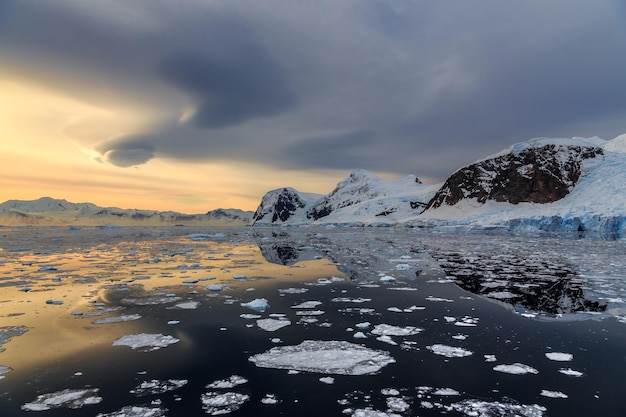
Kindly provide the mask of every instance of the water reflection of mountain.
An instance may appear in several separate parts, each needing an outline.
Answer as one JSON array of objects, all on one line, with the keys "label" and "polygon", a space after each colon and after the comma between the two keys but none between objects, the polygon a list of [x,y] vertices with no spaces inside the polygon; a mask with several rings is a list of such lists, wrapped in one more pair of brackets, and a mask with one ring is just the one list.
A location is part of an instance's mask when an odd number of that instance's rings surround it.
[{"label": "water reflection of mountain", "polygon": [[500,254],[480,253],[463,254],[456,252],[440,252],[432,254],[437,257],[441,266],[448,275],[455,277],[456,284],[465,290],[507,303],[516,307],[540,313],[561,314],[580,312],[604,312],[608,306],[586,298],[583,282],[574,270],[565,264],[552,259],[543,258],[537,254],[522,256],[510,253]]}]

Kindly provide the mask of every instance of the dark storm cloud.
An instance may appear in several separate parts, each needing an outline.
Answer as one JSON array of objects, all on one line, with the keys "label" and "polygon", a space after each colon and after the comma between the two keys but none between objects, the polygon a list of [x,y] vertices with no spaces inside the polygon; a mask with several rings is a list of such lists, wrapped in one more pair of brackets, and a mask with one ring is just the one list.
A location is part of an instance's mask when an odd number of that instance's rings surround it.
[{"label": "dark storm cloud", "polygon": [[76,0],[53,2],[4,0],[0,14],[0,66],[93,103],[124,97],[150,103],[164,120],[103,144],[96,150],[110,163],[122,166],[140,165],[155,157],[197,161],[226,159],[267,164],[271,166],[344,169],[359,168],[442,178],[459,166],[515,143],[536,136],[599,136],[609,139],[626,131],[626,42],[626,11],[621,1],[556,0],[549,2],[501,2],[488,0],[423,2],[364,0],[300,2],[277,0],[225,2],[188,1],[184,2],[116,1],[88,3]]}]

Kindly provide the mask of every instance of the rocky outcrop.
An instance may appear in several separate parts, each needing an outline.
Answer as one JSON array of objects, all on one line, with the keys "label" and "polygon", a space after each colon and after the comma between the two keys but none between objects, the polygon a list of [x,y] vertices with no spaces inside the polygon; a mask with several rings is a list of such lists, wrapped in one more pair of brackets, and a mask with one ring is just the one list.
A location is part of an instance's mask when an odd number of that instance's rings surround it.
[{"label": "rocky outcrop", "polygon": [[476,199],[480,204],[489,200],[517,204],[522,202],[539,203],[550,203],[561,199],[567,195],[580,178],[583,161],[603,154],[602,147],[559,144],[552,143],[536,147],[531,146],[516,150],[481,161],[460,169],[450,176],[428,204],[427,209],[435,209],[443,205],[454,205],[465,199]]},{"label": "rocky outcrop", "polygon": [[305,217],[305,209],[312,199],[316,200],[322,196],[311,194],[299,193],[297,190],[287,187],[270,191],[264,196],[252,219],[252,225],[261,224],[267,224],[284,223],[290,220],[293,222],[295,217]]}]

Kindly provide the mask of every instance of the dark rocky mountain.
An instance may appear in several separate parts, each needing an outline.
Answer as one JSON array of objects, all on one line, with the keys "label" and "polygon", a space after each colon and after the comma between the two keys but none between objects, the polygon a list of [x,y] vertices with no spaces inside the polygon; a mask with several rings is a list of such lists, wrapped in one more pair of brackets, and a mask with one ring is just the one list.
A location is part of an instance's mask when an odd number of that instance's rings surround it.
[{"label": "dark rocky mountain", "polygon": [[301,193],[292,188],[286,187],[270,191],[264,195],[260,204],[253,216],[252,221],[252,225],[259,224],[274,224],[279,223],[292,222],[306,217],[306,209],[323,196],[310,193]]},{"label": "dark rocky mountain", "polygon": [[558,144],[548,144],[538,147],[529,147],[480,161],[460,169],[450,176],[428,204],[427,209],[437,208],[443,205],[454,205],[464,199],[475,199],[480,203],[484,203],[488,200],[518,204],[522,202],[539,203],[550,203],[561,199],[567,195],[580,178],[583,161],[603,154],[602,147]]}]

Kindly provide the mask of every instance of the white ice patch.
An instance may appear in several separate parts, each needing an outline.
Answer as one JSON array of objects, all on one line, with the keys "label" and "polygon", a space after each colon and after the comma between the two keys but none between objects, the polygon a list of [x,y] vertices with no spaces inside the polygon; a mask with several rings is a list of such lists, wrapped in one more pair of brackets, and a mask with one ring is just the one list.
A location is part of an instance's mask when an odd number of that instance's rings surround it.
[{"label": "white ice patch", "polygon": [[386,275],[385,275],[380,278],[380,280],[381,282],[386,283],[391,283],[396,281],[396,278],[392,276]]},{"label": "white ice patch", "polygon": [[395,397],[387,397],[386,400],[387,406],[390,411],[399,412],[404,412],[408,410],[409,410],[410,406],[403,398]]},{"label": "white ice patch", "polygon": [[553,361],[560,361],[564,362],[573,360],[573,355],[569,353],[555,352],[548,352],[544,354],[547,358]]},{"label": "white ice patch", "polygon": [[241,303],[241,306],[244,307],[257,311],[262,312],[264,312],[269,306],[268,300],[264,298],[260,298],[262,299],[255,299],[247,303]]},{"label": "white ice patch", "polygon": [[358,409],[353,411],[351,416],[354,417],[400,417],[400,415],[395,413],[389,413],[375,410],[371,409]]},{"label": "white ice patch", "polygon": [[412,267],[408,264],[397,264],[395,267],[396,270],[401,271],[405,271],[410,269]]},{"label": "white ice patch", "polygon": [[325,311],[321,310],[299,310],[301,311],[297,311],[296,314],[298,316],[317,316],[325,314]]},{"label": "white ice patch", "polygon": [[293,306],[290,308],[295,309],[313,309],[317,307],[319,305],[323,304],[322,302],[318,301],[307,301]]},{"label": "white ice patch", "polygon": [[160,349],[176,343],[181,340],[173,337],[174,336],[159,334],[150,334],[142,333],[140,334],[126,335],[121,337],[113,342],[113,346],[126,346],[146,352]]},{"label": "white ice patch", "polygon": [[109,413],[100,413],[95,417],[164,417],[167,413],[167,409],[163,409],[156,407],[136,406],[126,406],[116,411]]},{"label": "white ice patch", "polygon": [[444,396],[456,396],[460,395],[459,391],[455,390],[451,388],[440,388],[434,391],[433,390],[433,395]]},{"label": "white ice patch", "polygon": [[390,336],[386,335],[382,335],[378,337],[377,336],[376,340],[395,346],[399,344],[393,340]]},{"label": "white ice patch", "polygon": [[217,380],[207,385],[206,388],[213,389],[231,389],[239,385],[243,385],[249,381],[245,378],[237,375],[233,375],[228,378],[221,380]]},{"label": "white ice patch", "polygon": [[142,316],[138,314],[132,314],[130,315],[124,315],[112,317],[105,318],[93,321],[92,323],[95,324],[105,324],[125,322],[137,320],[142,318]]},{"label": "white ice patch", "polygon": [[208,414],[213,415],[218,415],[230,413],[239,409],[244,403],[248,401],[250,397],[248,395],[234,392],[228,392],[224,393],[218,392],[208,392],[201,395],[201,400],[204,411]]},{"label": "white ice patch", "polygon": [[12,368],[8,367],[9,366],[4,366],[0,365],[0,379],[3,379],[5,374],[6,374],[11,371],[12,371]]},{"label": "white ice patch", "polygon": [[491,402],[476,400],[466,400],[457,403],[451,404],[450,408],[458,412],[460,412],[468,416],[477,416],[481,417],[496,416],[508,416],[531,417],[542,417],[547,410],[545,407],[535,404],[530,405],[520,404],[514,404],[498,402]]},{"label": "white ice patch", "polygon": [[325,384],[332,385],[330,384],[334,384],[335,379],[332,377],[322,377],[318,379],[320,380],[319,381]]},{"label": "white ice patch", "polygon": [[199,302],[193,301],[189,301],[187,302],[179,303],[174,306],[181,309],[197,309]]},{"label": "white ice patch", "polygon": [[391,336],[408,336],[417,334],[424,330],[424,329],[411,326],[400,327],[387,324],[379,324],[374,327],[371,333],[376,335]]},{"label": "white ice patch", "polygon": [[245,313],[247,314],[240,314],[240,317],[244,319],[258,319],[262,317],[261,315],[255,314],[249,314]]},{"label": "white ice patch", "polygon": [[443,298],[431,296],[429,296],[425,298],[425,300],[433,302],[453,302],[454,300]]},{"label": "white ice patch", "polygon": [[143,396],[156,394],[160,394],[171,391],[175,390],[187,384],[188,380],[184,379],[180,380],[169,379],[171,380],[163,381],[154,379],[150,381],[145,381],[141,383],[134,389],[129,392],[138,396]]},{"label": "white ice patch", "polygon": [[540,395],[551,398],[560,398],[564,399],[569,397],[565,394],[561,392],[557,391],[545,390],[545,389],[541,391]]},{"label": "white ice patch", "polygon": [[559,372],[565,375],[570,376],[576,377],[580,377],[584,374],[582,372],[574,370],[570,368],[562,368],[558,370],[560,371]]},{"label": "white ice patch", "polygon": [[287,288],[285,289],[278,289],[279,293],[284,294],[300,294],[304,293],[308,291],[308,289],[304,288]]},{"label": "white ice patch", "polygon": [[473,354],[473,352],[462,348],[458,347],[449,346],[441,344],[437,344],[428,346],[427,347],[432,353],[450,358],[455,357],[464,357],[469,356]]},{"label": "white ice patch", "polygon": [[330,300],[334,302],[353,303],[362,303],[369,302],[372,300],[368,298],[357,298],[341,297],[337,297]]},{"label": "white ice patch", "polygon": [[269,318],[271,319],[261,319],[256,321],[257,326],[262,329],[266,331],[272,332],[284,327],[291,325],[291,321],[287,320],[279,320]]},{"label": "white ice patch", "polygon": [[99,390],[98,388],[86,388],[84,389],[67,389],[60,391],[40,395],[33,401],[25,404],[21,406],[21,409],[27,411],[43,411],[63,407],[74,409],[80,408],[86,405],[91,405],[100,403],[103,399],[97,395]]},{"label": "white ice patch", "polygon": [[486,354],[482,356],[484,356],[485,362],[496,362],[497,360],[496,356],[491,354]]},{"label": "white ice patch", "polygon": [[535,374],[539,374],[538,370],[527,365],[519,363],[515,363],[509,365],[503,364],[495,366],[493,370],[500,372],[512,374],[517,375],[529,374],[530,373]]},{"label": "white ice patch", "polygon": [[255,355],[248,359],[258,367],[304,371],[328,374],[351,375],[364,375],[376,373],[385,366],[395,362],[388,352],[369,349],[363,346],[343,341],[313,341],[309,340],[295,346],[275,347],[264,353]]},{"label": "white ice patch", "polygon": [[261,403],[268,405],[273,405],[278,403],[278,401],[275,395],[273,394],[266,394],[264,398],[261,399]]}]

